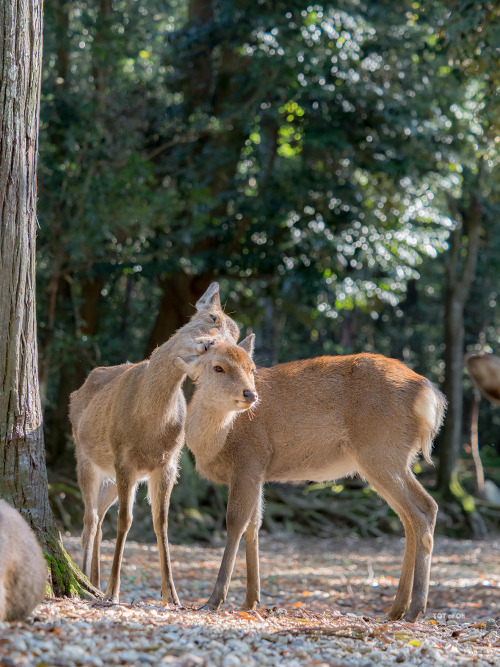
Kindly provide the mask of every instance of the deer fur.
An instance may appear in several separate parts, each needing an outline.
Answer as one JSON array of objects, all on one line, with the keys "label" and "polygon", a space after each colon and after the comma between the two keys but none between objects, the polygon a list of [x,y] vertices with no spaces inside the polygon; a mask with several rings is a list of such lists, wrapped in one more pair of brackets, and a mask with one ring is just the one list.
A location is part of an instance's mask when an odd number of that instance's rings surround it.
[{"label": "deer fur", "polygon": [[0,621],[13,621],[22,620],[28,616],[44,597],[47,580],[47,569],[42,550],[33,532],[21,514],[4,500],[0,501]]},{"label": "deer fur", "polygon": [[[198,473],[213,481],[228,485],[227,541],[216,585],[205,607],[217,610],[225,600],[241,535],[245,534],[247,569],[247,590],[244,609],[254,609],[259,601],[258,531],[262,512],[262,486],[266,482],[328,481],[357,473],[367,480],[398,514],[405,528],[406,544],[401,577],[396,597],[388,616],[392,620],[403,617],[413,622],[426,607],[437,505],[413,475],[411,465],[421,451],[429,461],[432,440],[441,425],[445,407],[445,398],[429,381],[396,360],[373,354],[325,357],[280,364],[272,368],[260,369],[254,379],[255,367],[251,358],[253,342],[246,338],[240,345],[217,345],[200,358],[191,357],[176,360],[175,364],[196,381],[196,389],[188,410],[186,422],[186,444],[195,456]],[[260,397],[257,404],[242,401],[243,392]]]},{"label": "deer fur", "polygon": [[125,542],[132,520],[132,509],[137,482],[147,480],[154,527],[158,543],[162,581],[161,589],[164,602],[179,603],[171,572],[167,533],[169,498],[177,475],[178,459],[183,444],[186,403],[181,387],[186,374],[174,366],[173,360],[180,355],[201,354],[217,341],[236,341],[240,332],[234,321],[224,314],[220,303],[218,283],[212,283],[196,305],[196,311],[187,324],[177,331],[169,340],[154,351],[149,359],[136,364],[128,363],[113,367],[93,369],[81,388],[72,394],[70,400],[70,414],[76,451],[78,480],[85,504],[84,527],[82,535],[83,570],[94,586],[100,587],[100,549],[102,521],[109,507],[118,499],[119,503],[117,538],[112,568],[105,595],[114,602],[119,599],[121,561]]},{"label": "deer fur", "polygon": [[472,353],[465,356],[465,363],[470,376],[474,384],[482,395],[493,404],[500,405],[500,357],[490,354],[480,353],[482,354]]}]

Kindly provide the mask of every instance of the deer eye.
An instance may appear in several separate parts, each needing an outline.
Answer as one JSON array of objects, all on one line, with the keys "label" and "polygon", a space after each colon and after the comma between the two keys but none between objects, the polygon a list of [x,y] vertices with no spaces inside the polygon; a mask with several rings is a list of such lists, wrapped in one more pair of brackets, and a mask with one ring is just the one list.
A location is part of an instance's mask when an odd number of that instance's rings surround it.
[{"label": "deer eye", "polygon": [[216,323],[217,321],[217,316],[213,314],[211,314],[209,315],[213,322]]},{"label": "deer eye", "polygon": [[218,366],[214,366],[213,368],[215,372],[220,373],[224,373],[224,371],[222,367]]}]

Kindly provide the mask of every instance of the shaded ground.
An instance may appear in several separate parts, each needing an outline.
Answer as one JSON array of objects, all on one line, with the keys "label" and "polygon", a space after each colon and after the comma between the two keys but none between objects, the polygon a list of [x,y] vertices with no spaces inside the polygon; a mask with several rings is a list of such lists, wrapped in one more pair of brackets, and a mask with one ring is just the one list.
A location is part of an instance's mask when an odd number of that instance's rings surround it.
[{"label": "shaded ground", "polygon": [[[184,609],[165,609],[159,602],[160,580],[156,546],[127,543],[122,580],[122,604],[110,606],[83,601],[61,600],[44,602],[36,611],[33,624],[0,624],[0,666],[25,665],[106,665],[167,664],[191,666],[214,665],[361,665],[395,663],[431,665],[440,664],[500,664],[500,541],[476,542],[437,538],[427,616],[416,624],[383,621],[396,590],[404,544],[399,538],[360,539],[355,536],[337,539],[283,537],[276,539],[263,535],[261,549],[263,601],[257,613],[241,612],[238,606],[244,599],[245,573],[242,549],[231,585],[228,601],[221,613],[196,612],[192,607],[206,600],[214,583],[223,547],[172,546],[175,581]],[[104,577],[109,571],[114,545],[108,541],[103,544]],[[82,561],[77,538],[67,538],[67,548],[78,564]]]}]

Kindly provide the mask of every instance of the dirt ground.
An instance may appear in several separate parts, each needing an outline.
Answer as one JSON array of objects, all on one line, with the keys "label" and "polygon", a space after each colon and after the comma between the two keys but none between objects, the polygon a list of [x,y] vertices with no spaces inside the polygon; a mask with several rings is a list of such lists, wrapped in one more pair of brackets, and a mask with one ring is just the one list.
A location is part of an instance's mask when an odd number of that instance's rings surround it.
[{"label": "dirt ground", "polygon": [[[172,546],[172,558],[176,585],[183,608],[168,608],[159,603],[160,583],[157,546],[129,542],[126,547],[122,577],[122,599],[119,605],[68,599],[44,601],[27,623],[0,624],[0,667],[26,666],[170,664],[189,667],[216,665],[367,665],[393,663],[427,665],[500,665],[500,539],[480,542],[436,538],[427,615],[414,625],[403,622],[385,622],[384,618],[396,591],[405,541],[395,537],[363,539],[356,536],[328,539],[281,536],[277,538],[264,534],[261,541],[262,603],[256,613],[240,611],[245,585],[244,549],[240,551],[227,602],[220,613],[197,612],[195,608],[208,598],[217,574],[223,546]],[[104,578],[109,573],[114,543],[104,541],[102,553]],[[68,537],[65,546],[77,563],[82,564],[78,538]]]}]

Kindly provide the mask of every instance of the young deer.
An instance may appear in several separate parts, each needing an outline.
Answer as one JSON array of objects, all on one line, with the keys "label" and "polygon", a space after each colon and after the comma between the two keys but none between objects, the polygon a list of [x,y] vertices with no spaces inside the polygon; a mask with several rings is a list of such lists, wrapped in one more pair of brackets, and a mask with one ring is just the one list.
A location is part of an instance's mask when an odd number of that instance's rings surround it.
[{"label": "young deer", "polygon": [[217,341],[236,342],[239,332],[236,323],[222,312],[218,284],[213,282],[196,304],[196,312],[187,324],[177,331],[167,342],[156,349],[148,360],[136,364],[126,363],[118,366],[94,369],[81,388],[70,396],[70,414],[76,451],[78,480],[85,504],[84,527],[82,535],[83,570],[94,586],[100,587],[100,569],[99,558],[102,522],[108,508],[118,499],[119,507],[117,537],[112,568],[105,595],[113,601],[119,601],[120,571],[125,541],[132,521],[132,509],[137,482],[148,479],[154,528],[158,543],[162,581],[161,586],[163,601],[179,604],[171,572],[167,532],[168,509],[171,490],[176,479],[178,458],[184,442],[184,427],[186,404],[181,388],[186,374],[174,366],[173,360],[180,355],[201,354]]},{"label": "young deer", "polygon": [[186,444],[195,456],[197,469],[204,477],[229,486],[226,546],[216,585],[206,605],[210,609],[218,609],[225,600],[241,535],[246,535],[247,589],[244,609],[254,609],[259,601],[258,533],[262,508],[262,487],[265,482],[327,481],[358,473],[369,482],[400,516],[405,529],[406,545],[401,577],[396,597],[388,616],[392,621],[405,615],[407,621],[415,621],[426,605],[437,505],[412,474],[411,466],[419,451],[429,462],[432,442],[440,426],[445,408],[445,398],[431,383],[396,360],[372,354],[317,358],[282,364],[259,371],[254,380],[255,367],[252,360],[253,335],[237,345],[218,344],[203,356],[178,359],[174,363],[197,383],[186,417]]},{"label": "young deer", "polygon": [[44,597],[47,580],[47,569],[45,559],[33,532],[18,511],[2,500],[0,501],[0,621],[11,621],[22,620],[31,613]]}]

